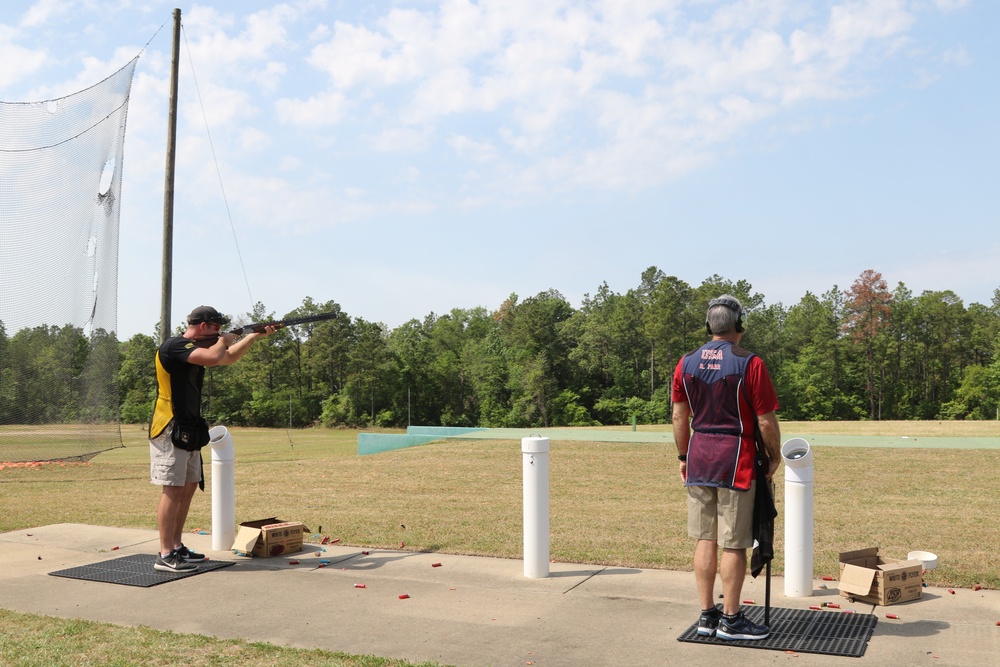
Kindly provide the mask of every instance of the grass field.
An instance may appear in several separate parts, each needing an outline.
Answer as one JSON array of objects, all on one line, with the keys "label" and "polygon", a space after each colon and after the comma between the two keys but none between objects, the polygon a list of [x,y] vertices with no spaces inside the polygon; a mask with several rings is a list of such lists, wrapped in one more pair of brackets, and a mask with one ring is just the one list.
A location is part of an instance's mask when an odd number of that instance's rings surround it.
[{"label": "grass field", "polygon": [[[236,452],[237,521],[273,516],[305,522],[314,532],[340,539],[346,545],[428,551],[521,558],[521,464],[520,441],[455,440],[363,457],[356,456],[357,431],[232,429]],[[926,449],[879,449],[815,446],[815,576],[837,575],[839,552],[877,545],[885,556],[903,558],[911,550],[932,551],[939,556],[939,567],[927,574],[927,582],[935,586],[1000,588],[995,556],[1000,543],[1000,494],[996,493],[1000,450]],[[686,535],[685,497],[672,445],[553,441],[550,459],[551,554],[554,561],[690,571],[692,542]],[[123,427],[124,448],[103,453],[88,463],[0,469],[4,513],[0,513],[0,532],[65,522],[155,529],[154,510],[160,491],[148,482],[148,449],[142,427]],[[923,437],[1000,437],[999,422],[799,423],[783,423],[783,433]],[[0,658],[14,644],[17,651],[69,622],[2,612],[5,628],[29,628],[0,638]],[[187,526],[192,530],[210,529],[210,475],[208,488],[196,497]],[[783,471],[776,476],[777,502],[775,575],[783,571]],[[337,662],[369,658],[327,655],[306,660],[313,665],[404,665],[398,662]],[[246,652],[242,665],[282,664],[269,657],[254,661],[255,648],[225,645],[215,650]],[[86,634],[107,631],[83,625]],[[12,664],[86,664],[45,662]]]},{"label": "grass field", "polygon": [[60,619],[0,610],[0,665],[12,667],[169,667],[180,665],[187,667],[339,667],[438,667],[437,663],[414,663],[407,661],[318,650],[299,649],[243,640],[225,640],[197,635],[159,631],[144,627],[125,627],[72,619]]},{"label": "grass field", "polygon": [[[356,546],[418,550],[517,558],[522,557],[520,441],[453,440],[363,457],[356,456],[357,431],[320,429],[300,430],[232,429],[236,453],[237,520],[274,516],[302,521],[314,531]],[[883,449],[815,446],[815,575],[836,574],[838,552],[878,545],[885,556],[904,557],[911,550],[931,551],[939,555],[939,567],[927,575],[932,585],[1000,587],[1000,572],[989,562],[1000,543],[1000,494],[994,493],[1000,460],[999,450]],[[672,445],[553,441],[550,459],[551,554],[554,560],[645,568],[690,569],[691,543],[686,535],[685,502]],[[5,509],[0,518],[0,532],[63,522],[154,529],[158,488],[148,483],[148,452],[143,428],[124,427],[125,448],[105,452],[88,463],[0,470]],[[856,423],[846,424],[784,423],[784,432],[805,433],[975,437],[1000,436],[1000,422]],[[209,487],[196,497],[187,526],[192,530],[210,529],[210,466],[206,465]],[[783,472],[778,470],[775,574],[782,572],[783,510]]]}]

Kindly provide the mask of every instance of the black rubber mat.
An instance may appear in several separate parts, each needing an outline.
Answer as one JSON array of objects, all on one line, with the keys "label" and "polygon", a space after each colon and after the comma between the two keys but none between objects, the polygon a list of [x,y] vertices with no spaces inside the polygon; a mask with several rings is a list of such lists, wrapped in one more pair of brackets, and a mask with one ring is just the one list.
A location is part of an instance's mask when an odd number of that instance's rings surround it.
[{"label": "black rubber mat", "polygon": [[[852,657],[863,657],[878,618],[870,614],[853,614],[830,610],[799,610],[780,608],[770,608],[770,636],[763,640],[727,640],[714,637],[707,638],[696,635],[697,623],[688,628],[677,640],[686,642],[821,654]],[[749,619],[757,623],[764,623],[764,607],[745,607],[743,611]]]},{"label": "black rubber mat", "polygon": [[163,572],[152,569],[157,556],[146,554],[136,554],[83,566],[50,572],[50,575],[76,579],[141,587],[149,587],[234,565],[235,561],[224,561],[208,560],[198,564],[198,569],[190,572]]}]

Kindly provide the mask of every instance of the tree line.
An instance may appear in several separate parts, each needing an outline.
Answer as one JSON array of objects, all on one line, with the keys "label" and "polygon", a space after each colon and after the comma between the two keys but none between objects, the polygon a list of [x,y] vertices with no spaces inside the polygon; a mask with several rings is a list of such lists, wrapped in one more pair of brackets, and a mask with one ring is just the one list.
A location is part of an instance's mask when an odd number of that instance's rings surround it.
[{"label": "tree line", "polygon": [[[965,304],[952,291],[926,291],[916,296],[901,282],[892,290],[879,272],[866,269],[847,290],[834,286],[821,296],[808,292],[795,305],[769,304],[745,280],[732,281],[714,274],[696,287],[650,266],[635,288],[617,294],[604,283],[576,309],[555,289],[522,299],[513,293],[494,312],[481,307],[428,315],[392,329],[343,312],[337,302],[308,299],[281,319],[338,311],[336,319],[283,329],[254,346],[239,364],[207,369],[204,410],[211,423],[251,426],[399,427],[409,425],[508,427],[565,426],[670,422],[670,380],[679,358],[708,340],[704,323],[708,300],[726,292],[739,298],[748,314],[743,345],[760,355],[770,368],[785,420],[996,419],[1000,414],[1000,287],[989,304]],[[88,339],[78,327],[38,327],[7,336],[0,322],[0,424],[47,423],[120,419],[126,423],[148,423],[156,391],[153,357],[159,342],[144,333],[118,343],[113,333],[97,332]],[[253,312],[234,318],[237,325],[279,319],[258,303]]]}]

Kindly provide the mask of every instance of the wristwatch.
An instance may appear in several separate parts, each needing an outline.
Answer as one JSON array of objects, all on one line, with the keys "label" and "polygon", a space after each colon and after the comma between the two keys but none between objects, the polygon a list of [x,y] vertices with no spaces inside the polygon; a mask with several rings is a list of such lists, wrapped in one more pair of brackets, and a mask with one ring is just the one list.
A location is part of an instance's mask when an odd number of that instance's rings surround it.
[{"label": "wristwatch", "polygon": [[682,455],[678,455],[678,460],[682,462],[686,462],[687,458],[687,455],[685,454],[680,454]]}]

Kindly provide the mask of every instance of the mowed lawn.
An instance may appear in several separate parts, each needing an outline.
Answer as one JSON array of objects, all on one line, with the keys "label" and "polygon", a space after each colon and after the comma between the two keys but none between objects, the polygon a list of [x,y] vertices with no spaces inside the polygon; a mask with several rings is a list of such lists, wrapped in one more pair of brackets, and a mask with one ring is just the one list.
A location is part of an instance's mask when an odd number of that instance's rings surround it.
[{"label": "mowed lawn", "polygon": [[[315,532],[357,546],[425,551],[521,558],[522,493],[520,440],[452,440],[362,457],[357,456],[357,430],[314,429],[290,431],[234,428],[237,521],[275,516],[303,522]],[[814,446],[815,576],[837,575],[839,552],[877,545],[887,557],[904,558],[910,550],[932,551],[939,556],[939,567],[926,575],[931,585],[1000,588],[1000,573],[991,560],[1000,544],[1000,494],[996,493],[1000,449],[891,449]],[[672,445],[553,440],[550,457],[551,556],[556,561],[689,570],[693,542],[686,535],[685,494]],[[154,529],[158,489],[148,482],[148,451],[143,427],[124,426],[125,448],[104,452],[85,464],[51,464],[0,469],[0,493],[5,497],[0,532],[63,522]],[[783,433],[927,437],[1000,437],[999,422],[884,422],[808,423],[783,423]],[[211,530],[211,465],[206,454],[207,491],[196,496],[187,526],[192,530]],[[776,476],[777,505],[775,575],[783,570],[783,469]],[[665,425],[641,430],[670,430]]]}]

